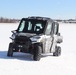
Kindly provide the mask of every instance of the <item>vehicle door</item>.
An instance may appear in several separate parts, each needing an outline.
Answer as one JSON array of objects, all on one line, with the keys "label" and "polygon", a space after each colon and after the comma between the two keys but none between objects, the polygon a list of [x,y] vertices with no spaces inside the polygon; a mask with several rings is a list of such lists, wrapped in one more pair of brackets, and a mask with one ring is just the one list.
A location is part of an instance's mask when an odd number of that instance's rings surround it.
[{"label": "vehicle door", "polygon": [[55,52],[55,47],[57,46],[57,42],[59,30],[59,24],[55,22],[53,24],[53,31],[54,31],[52,44],[51,51],[52,53]]},{"label": "vehicle door", "polygon": [[53,39],[53,25],[50,21],[49,23],[48,21],[45,33],[45,53],[47,53],[51,52],[52,43]]}]

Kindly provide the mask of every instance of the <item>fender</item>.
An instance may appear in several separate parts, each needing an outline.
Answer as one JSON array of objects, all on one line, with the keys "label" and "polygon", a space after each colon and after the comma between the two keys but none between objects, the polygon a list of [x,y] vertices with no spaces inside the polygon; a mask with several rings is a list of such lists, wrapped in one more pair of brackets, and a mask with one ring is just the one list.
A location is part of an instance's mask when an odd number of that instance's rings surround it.
[{"label": "fender", "polygon": [[35,46],[36,45],[41,46],[42,50],[42,54],[43,52],[43,43],[42,42],[38,42],[33,44]]}]

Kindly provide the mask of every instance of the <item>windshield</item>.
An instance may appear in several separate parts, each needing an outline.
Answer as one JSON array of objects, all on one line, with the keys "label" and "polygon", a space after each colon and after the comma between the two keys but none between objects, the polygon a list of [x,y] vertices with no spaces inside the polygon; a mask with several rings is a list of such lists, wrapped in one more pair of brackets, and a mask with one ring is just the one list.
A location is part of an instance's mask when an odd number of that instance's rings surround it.
[{"label": "windshield", "polygon": [[46,22],[41,20],[32,20],[24,19],[22,20],[21,21],[21,22],[18,28],[18,32],[29,33],[34,33],[39,34],[43,33],[45,26]]}]

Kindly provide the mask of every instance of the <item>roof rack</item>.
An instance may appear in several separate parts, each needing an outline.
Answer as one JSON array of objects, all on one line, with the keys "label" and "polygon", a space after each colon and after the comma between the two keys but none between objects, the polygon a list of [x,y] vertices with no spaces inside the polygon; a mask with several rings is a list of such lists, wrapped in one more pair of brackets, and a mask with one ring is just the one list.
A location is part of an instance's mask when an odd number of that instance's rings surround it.
[{"label": "roof rack", "polygon": [[42,17],[32,16],[27,18],[32,19],[44,20],[53,20],[51,19],[46,17]]}]

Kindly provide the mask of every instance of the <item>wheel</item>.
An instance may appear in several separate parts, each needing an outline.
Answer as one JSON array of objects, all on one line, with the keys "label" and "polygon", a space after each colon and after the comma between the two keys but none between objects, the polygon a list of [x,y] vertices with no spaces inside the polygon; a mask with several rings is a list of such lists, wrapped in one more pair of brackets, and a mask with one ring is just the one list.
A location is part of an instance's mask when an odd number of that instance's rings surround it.
[{"label": "wheel", "polygon": [[13,55],[13,43],[10,43],[9,46],[8,53],[7,51],[7,56],[8,56],[12,57]]},{"label": "wheel", "polygon": [[35,45],[34,50],[33,58],[35,61],[39,61],[41,57],[41,53],[42,49],[41,46]]},{"label": "wheel", "polygon": [[60,56],[61,54],[61,47],[59,46],[57,46],[55,52],[54,51],[53,56]]}]

